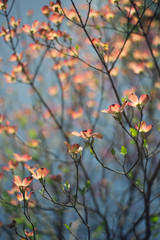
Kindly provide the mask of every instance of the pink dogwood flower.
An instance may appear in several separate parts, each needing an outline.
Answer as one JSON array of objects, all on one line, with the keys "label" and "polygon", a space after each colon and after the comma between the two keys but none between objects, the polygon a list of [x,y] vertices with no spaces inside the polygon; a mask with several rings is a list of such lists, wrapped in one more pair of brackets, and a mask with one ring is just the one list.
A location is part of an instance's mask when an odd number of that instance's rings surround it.
[{"label": "pink dogwood flower", "polygon": [[32,159],[32,157],[28,154],[21,155],[16,153],[13,153],[15,160],[19,162],[24,162],[28,161]]},{"label": "pink dogwood flower", "polygon": [[150,131],[152,129],[153,125],[149,125],[147,126],[145,121],[141,121],[141,124],[135,125],[136,128],[139,132],[146,133]]},{"label": "pink dogwood flower", "polygon": [[103,135],[99,133],[92,133],[94,132],[90,129],[86,129],[88,130],[81,131],[80,133],[75,131],[72,132],[72,135],[83,138],[84,139],[89,140],[91,138],[95,138],[102,139],[103,137]]},{"label": "pink dogwood flower", "polygon": [[29,189],[26,189],[24,194],[21,193],[16,195],[16,196],[19,202],[20,201],[27,200],[28,201],[31,197],[33,193],[33,191],[29,193]]},{"label": "pink dogwood flower", "polygon": [[134,94],[136,93],[133,93],[128,96],[130,97],[128,97],[131,102],[128,102],[128,105],[134,107],[143,107],[149,100],[149,96],[146,94],[141,95],[141,96],[138,100],[138,97]]},{"label": "pink dogwood flower", "polygon": [[67,152],[71,154],[71,153],[75,153],[76,154],[80,153],[83,149],[79,144],[74,144],[72,145],[67,142],[65,142],[63,143],[67,146],[68,150]]},{"label": "pink dogwood flower", "polygon": [[22,182],[22,179],[18,176],[14,176],[13,181],[18,187],[25,187],[29,186],[33,179],[32,177],[26,177]]},{"label": "pink dogwood flower", "polygon": [[40,168],[35,172],[30,170],[32,173],[32,177],[36,179],[40,179],[44,178],[48,175],[50,171],[46,168]]},{"label": "pink dogwood flower", "polygon": [[110,105],[108,109],[105,109],[100,112],[102,112],[111,114],[113,117],[117,117],[121,112],[123,112],[124,109],[128,104],[127,100],[126,102],[125,100],[122,106],[121,106],[118,104],[114,104]]}]

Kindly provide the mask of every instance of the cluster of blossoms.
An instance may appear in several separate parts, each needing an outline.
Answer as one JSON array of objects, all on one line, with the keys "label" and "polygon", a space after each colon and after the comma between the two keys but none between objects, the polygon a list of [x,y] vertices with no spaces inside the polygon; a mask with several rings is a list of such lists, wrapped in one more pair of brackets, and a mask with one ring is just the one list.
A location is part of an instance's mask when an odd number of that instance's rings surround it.
[{"label": "cluster of blossoms", "polygon": [[[73,130],[72,135],[79,137],[80,137],[86,140],[90,143],[93,143],[93,139],[95,138],[102,139],[103,137],[103,135],[99,133],[93,133],[92,129],[86,129],[88,130],[84,130],[79,133],[79,132],[74,131]],[[79,144],[74,144],[72,145],[67,142],[65,142],[66,147],[67,145],[68,151],[67,151],[74,159],[74,155],[80,153],[80,155],[83,149]]]},{"label": "cluster of blossoms", "polygon": [[33,179],[39,180],[42,184],[44,183],[43,179],[48,175],[50,171],[46,168],[38,168],[37,170],[37,165],[34,167],[29,166],[26,162],[27,162],[33,159],[32,158],[29,154],[24,154],[22,155],[17,153],[13,153],[13,159],[8,161],[8,166],[4,166],[3,169],[5,171],[13,171],[17,168],[20,163],[27,169],[28,169],[31,174],[31,175],[27,177],[22,180],[20,176],[15,175],[13,179],[13,183],[14,183],[11,190],[7,192],[10,194],[18,193],[17,196],[18,201],[29,201],[33,193],[33,191],[31,191],[30,184],[32,183]]},{"label": "cluster of blossoms", "polygon": [[84,149],[78,144],[74,144],[72,145],[67,142],[65,142],[66,147],[67,145],[68,151],[66,151],[70,154],[75,154],[73,153],[77,154],[79,153]]},{"label": "cluster of blossoms", "polygon": [[103,135],[98,133],[92,133],[94,132],[90,129],[86,129],[88,130],[81,131],[80,133],[75,131],[72,132],[72,135],[83,138],[84,139],[88,140],[92,138],[96,138],[101,139],[103,138]]},{"label": "cluster of blossoms", "polygon": [[109,106],[109,109],[105,109],[100,112],[102,112],[111,114],[113,116],[117,116],[117,114],[122,113],[120,112],[124,112],[123,111],[126,106],[138,107],[139,109],[143,109],[142,108],[149,100],[149,96],[147,94],[143,94],[138,100],[138,97],[134,94],[136,93],[133,93],[129,95],[128,98],[131,101],[129,102],[125,100],[122,106],[121,106],[118,104],[113,104]]},{"label": "cluster of blossoms", "polygon": [[[33,21],[32,25],[27,24],[21,25],[21,19],[17,19],[13,16],[10,17],[9,22],[10,27],[5,26],[1,26],[0,31],[0,37],[3,37],[4,41],[7,42],[14,41],[14,39],[19,38],[19,35],[24,34],[28,35],[33,40],[33,44],[31,42],[27,51],[31,56],[32,54],[31,48],[34,52],[39,51],[43,48],[44,43],[48,43],[48,41],[55,41],[60,38],[65,41],[67,40],[70,41],[70,36],[66,32],[58,30],[55,30],[62,22],[64,18],[64,14],[62,10],[60,1],[55,2],[51,1],[48,6],[44,6],[41,10],[44,16],[48,18],[47,22],[45,21],[41,22],[37,20]],[[33,80],[33,76],[29,69],[29,65],[25,59],[24,52],[17,52],[10,56],[10,61],[13,62],[13,66],[11,72],[4,72],[4,76],[7,83],[13,83],[19,81],[26,82],[24,83],[29,83]],[[7,5],[8,0],[0,0],[0,10],[6,11]]]},{"label": "cluster of blossoms", "polygon": [[102,112],[111,114],[113,117],[118,117],[119,114],[120,116],[121,111],[122,113],[124,109],[128,104],[127,100],[126,102],[125,100],[122,106],[121,106],[118,104],[113,104],[109,106],[109,109],[105,109],[100,112]]},{"label": "cluster of blossoms", "polygon": [[[102,112],[111,114],[117,121],[120,121],[121,119],[121,114],[126,106],[137,107],[141,112],[144,106],[149,100],[149,96],[146,94],[141,95],[139,99],[138,99],[137,95],[134,94],[136,93],[131,93],[128,97],[128,98],[130,101],[125,100],[122,106],[121,106],[118,104],[113,104],[109,106],[109,109],[105,109],[100,112]],[[139,132],[144,133],[149,132],[152,128],[154,126],[150,125],[147,126],[145,122],[143,121],[141,121],[141,123],[137,125],[135,125],[135,127]]]},{"label": "cluster of blossoms", "polygon": [[146,122],[142,121],[141,122],[140,124],[137,125],[139,126],[135,125],[136,129],[140,132],[145,133],[149,132],[152,128],[153,126],[152,125],[148,125],[147,127]]},{"label": "cluster of blossoms", "polygon": [[33,180],[33,178],[34,178],[40,181],[41,182],[43,181],[43,177],[44,178],[48,175],[50,171],[49,172],[47,168],[41,168],[37,169],[36,173],[30,166],[30,171],[32,174],[32,176],[27,177],[22,180],[19,176],[14,176],[13,181],[14,183],[19,189],[20,194],[17,194],[17,199],[20,201],[26,200],[28,201],[31,197],[33,193],[33,191],[29,193],[30,189],[29,186]]},{"label": "cluster of blossoms", "polygon": [[[117,121],[121,122],[121,114],[124,110],[125,107],[129,106],[133,107],[137,107],[140,111],[142,111],[144,106],[149,100],[149,96],[147,94],[143,94],[139,99],[136,94],[135,96],[135,93],[130,93],[132,94],[129,94],[128,98],[130,101],[125,100],[121,106],[118,104],[114,104],[110,105],[108,109],[105,109],[100,112],[102,112],[111,114]],[[74,131],[73,130],[72,135],[83,138],[84,139],[92,143],[94,137],[95,138],[102,139],[103,137],[103,135],[99,133],[93,133],[92,129],[88,129],[80,132]],[[152,128],[154,126],[150,125],[147,126],[146,122],[142,121],[141,122],[141,123],[137,125],[135,123],[135,129],[136,127],[137,131],[143,134],[149,132]],[[77,154],[81,152],[82,151],[82,147],[78,144],[76,144],[70,145],[69,143],[65,142],[66,147],[67,145],[68,150],[67,152],[71,154]]]},{"label": "cluster of blossoms", "polygon": [[14,134],[17,132],[17,126],[13,125],[10,125],[10,123],[7,119],[6,121],[6,116],[2,114],[0,114],[0,134],[4,133],[13,135]]}]

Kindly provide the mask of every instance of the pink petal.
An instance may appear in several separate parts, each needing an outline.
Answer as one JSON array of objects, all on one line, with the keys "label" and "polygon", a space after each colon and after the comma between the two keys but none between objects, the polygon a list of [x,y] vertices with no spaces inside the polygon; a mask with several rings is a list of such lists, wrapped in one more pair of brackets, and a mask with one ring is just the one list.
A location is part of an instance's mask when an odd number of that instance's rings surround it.
[{"label": "pink petal", "polygon": [[[34,191],[30,192],[26,198],[28,201],[30,199],[33,193],[33,192]],[[27,193],[28,193],[28,192],[27,191]]]},{"label": "pink petal", "polygon": [[80,132],[81,136],[81,137],[85,139],[85,138],[89,138],[92,137],[93,133],[91,129],[88,129]]},{"label": "pink petal", "polygon": [[24,32],[29,33],[31,29],[31,27],[27,24],[23,26],[22,29]]},{"label": "pink petal", "polygon": [[17,196],[16,196],[18,200],[19,201],[23,201],[23,195],[21,194],[17,194]]},{"label": "pink petal", "polygon": [[136,105],[134,103],[128,102],[128,106],[130,106],[135,107]]},{"label": "pink petal", "polygon": [[38,179],[43,178],[47,175],[48,175],[48,174],[50,171],[49,172],[47,168],[39,168],[37,171],[37,175]]},{"label": "pink petal", "polygon": [[36,179],[38,179],[38,178],[37,174],[33,171],[31,171],[32,173],[32,177]]},{"label": "pink petal", "polygon": [[71,146],[68,142],[64,142],[64,143],[67,147],[69,151],[71,147]]},{"label": "pink petal", "polygon": [[23,180],[22,184],[24,187],[25,185],[25,187],[30,185],[30,184],[33,180],[33,178],[31,177],[27,177]]},{"label": "pink petal", "polygon": [[43,177],[47,176],[48,175],[50,171],[46,168],[43,168]]},{"label": "pink petal", "polygon": [[139,104],[142,106],[146,104],[149,100],[149,96],[147,94],[143,94],[140,98],[139,100]]},{"label": "pink petal", "polygon": [[110,106],[110,111],[114,113],[116,113],[120,112],[120,108],[121,108],[119,104],[114,104]]},{"label": "pink petal", "polygon": [[18,186],[21,186],[22,185],[22,181],[20,177],[18,176],[14,176],[13,182]]},{"label": "pink petal", "polygon": [[99,138],[97,139],[102,139],[103,137],[103,135],[98,133],[94,133],[93,136],[94,137]]},{"label": "pink petal", "polygon": [[81,137],[81,134],[78,132],[74,131],[73,130],[72,135],[79,137]]},{"label": "pink petal", "polygon": [[128,104],[129,103],[125,100],[122,105],[121,108],[122,111]]},{"label": "pink petal", "polygon": [[135,124],[135,128],[139,131],[139,126]]},{"label": "pink petal", "polygon": [[[138,102],[138,97],[134,94],[136,93],[131,93],[133,94],[130,94],[128,98],[129,98],[130,101],[136,105],[140,102]],[[130,106],[131,106],[131,105],[130,104]]]},{"label": "pink petal", "polygon": [[101,110],[101,112],[108,113],[109,113],[109,110],[107,109],[103,109],[105,110]]},{"label": "pink petal", "polygon": [[153,125],[148,125],[146,128],[146,132],[150,131],[152,129]]}]

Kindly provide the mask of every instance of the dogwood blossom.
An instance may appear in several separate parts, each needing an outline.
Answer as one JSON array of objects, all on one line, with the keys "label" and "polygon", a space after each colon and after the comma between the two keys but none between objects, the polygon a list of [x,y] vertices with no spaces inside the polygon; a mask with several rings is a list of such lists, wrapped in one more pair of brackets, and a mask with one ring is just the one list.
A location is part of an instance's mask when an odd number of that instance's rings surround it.
[{"label": "dogwood blossom", "polygon": [[117,117],[117,115],[121,113],[121,111],[122,113],[124,109],[128,104],[127,100],[126,102],[125,100],[122,106],[121,106],[118,104],[114,104],[110,105],[108,109],[105,109],[100,112],[102,112],[111,114],[113,117]]},{"label": "dogwood blossom", "polygon": [[154,126],[150,125],[147,126],[145,121],[141,121],[141,124],[135,125],[136,129],[140,132],[145,133],[149,132],[152,128]]},{"label": "dogwood blossom", "polygon": [[99,133],[92,133],[94,132],[90,129],[86,129],[88,130],[81,131],[80,133],[75,131],[72,132],[72,135],[79,137],[80,137],[87,140],[91,138],[95,138],[102,139],[103,137],[103,135]]},{"label": "dogwood blossom", "polygon": [[149,100],[149,96],[146,94],[141,95],[141,96],[138,100],[138,97],[134,94],[136,93],[133,93],[128,96],[130,97],[128,97],[131,102],[128,102],[128,105],[134,107],[143,107]]}]

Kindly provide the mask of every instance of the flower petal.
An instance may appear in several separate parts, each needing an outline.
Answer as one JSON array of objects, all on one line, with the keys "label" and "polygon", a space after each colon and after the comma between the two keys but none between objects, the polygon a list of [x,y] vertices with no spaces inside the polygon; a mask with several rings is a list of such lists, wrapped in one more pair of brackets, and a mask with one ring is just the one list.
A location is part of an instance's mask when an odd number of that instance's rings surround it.
[{"label": "flower petal", "polygon": [[73,130],[72,135],[79,137],[81,137],[81,134],[78,132],[74,131]]},{"label": "flower petal", "polygon": [[147,94],[143,94],[140,98],[139,100],[139,104],[142,106],[146,104],[149,100],[149,96]]},{"label": "flower petal", "polygon": [[22,179],[18,176],[14,176],[13,181],[17,186],[21,186],[22,184]]},{"label": "flower petal", "polygon": [[27,177],[23,180],[22,185],[22,186],[26,187],[30,185],[30,184],[33,180],[33,178],[31,177]]},{"label": "flower petal", "polygon": [[103,135],[98,133],[94,133],[93,136],[94,137],[99,138],[97,139],[102,139],[103,137]]},{"label": "flower petal", "polygon": [[[138,103],[138,97],[134,94],[136,93],[131,93],[133,94],[130,94],[128,98],[129,98],[129,99],[135,106],[138,105],[139,101]],[[131,106],[130,103],[129,105]],[[132,104],[132,106],[133,106],[133,105]]]}]

